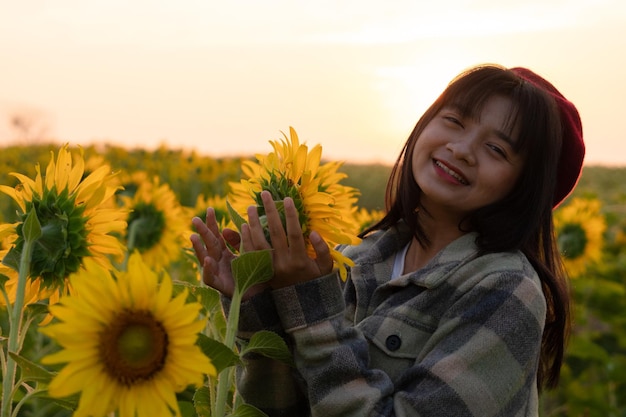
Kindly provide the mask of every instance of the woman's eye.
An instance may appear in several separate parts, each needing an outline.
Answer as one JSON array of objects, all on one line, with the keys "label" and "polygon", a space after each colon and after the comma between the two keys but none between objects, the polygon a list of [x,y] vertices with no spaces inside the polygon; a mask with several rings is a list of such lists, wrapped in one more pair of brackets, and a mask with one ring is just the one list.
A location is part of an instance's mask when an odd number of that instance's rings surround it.
[{"label": "woman's eye", "polygon": [[453,116],[451,116],[447,115],[449,116],[444,116],[444,119],[449,122],[458,126],[463,127],[463,125],[459,119]]},{"label": "woman's eye", "polygon": [[486,145],[492,150],[501,156],[506,158],[506,153],[503,149],[496,145],[490,144]]}]

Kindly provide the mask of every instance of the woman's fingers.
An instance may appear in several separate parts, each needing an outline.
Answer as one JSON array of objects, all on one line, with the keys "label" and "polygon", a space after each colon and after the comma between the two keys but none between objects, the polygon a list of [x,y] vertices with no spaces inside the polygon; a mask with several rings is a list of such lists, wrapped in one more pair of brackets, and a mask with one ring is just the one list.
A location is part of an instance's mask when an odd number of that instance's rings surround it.
[{"label": "woman's fingers", "polygon": [[[197,257],[200,260],[207,256],[214,257],[218,262],[222,254],[221,253],[224,248],[224,243],[220,237],[219,232],[216,235],[199,217],[193,217],[192,223],[196,229],[197,235],[192,235],[192,244]],[[198,235],[201,239],[201,240],[198,239]]]},{"label": "woman's fingers", "polygon": [[209,254],[209,249],[211,240],[212,233],[204,224],[201,219],[197,218],[191,219],[199,234],[193,234],[190,238],[196,257],[202,266],[202,279],[204,283],[221,292],[227,293],[228,287],[219,276],[219,259]]},{"label": "woman's fingers", "polygon": [[261,196],[267,221],[267,225],[272,247],[281,253],[288,249],[288,244],[280,215],[270,192],[262,191]]},{"label": "woman's fingers", "polygon": [[310,233],[309,238],[314,249],[316,253],[316,262],[318,266],[320,271],[323,275],[328,274],[332,271],[333,265],[333,261],[332,257],[330,253],[330,249],[328,245],[319,234],[318,232],[314,231]]},{"label": "woman's fingers", "polygon": [[202,243],[201,239],[197,234],[193,234],[190,238],[195,255],[197,259],[198,259],[201,263],[204,258],[208,256],[205,245]]},{"label": "woman's fingers", "polygon": [[225,228],[222,232],[222,236],[223,238],[231,247],[235,249],[239,249],[239,246],[241,242],[241,238],[240,234],[236,231],[228,228]]},{"label": "woman's fingers", "polygon": [[306,246],[303,235],[301,225],[299,221],[299,215],[295,206],[293,199],[289,198],[284,198],[284,205],[286,222],[287,238],[290,251],[297,253],[306,253]]},{"label": "woman's fingers", "polygon": [[248,215],[248,224],[242,224],[241,230],[243,246],[245,251],[250,251],[266,249],[270,248],[270,245],[267,241],[264,234],[263,227],[260,221],[256,206],[250,206],[247,211]]},{"label": "woman's fingers", "polygon": [[215,236],[219,236],[220,235],[219,226],[218,227],[215,211],[213,207],[208,207],[206,211],[206,224],[209,229]]},{"label": "woman's fingers", "polygon": [[202,261],[208,254],[204,240],[206,239],[202,236],[210,232],[202,220],[197,217],[192,218],[192,223],[196,230],[197,234],[193,234],[190,238],[195,254],[199,261]]},{"label": "woman's fingers", "polygon": [[[269,192],[265,191],[261,193],[261,198],[263,202],[268,224],[269,233],[271,240],[271,246],[276,250],[278,254],[289,254],[290,259],[308,259],[306,244],[299,219],[299,214],[292,198],[288,197],[283,200],[284,213],[285,217],[285,225],[284,227],[278,209]],[[258,217],[255,213],[248,213],[253,215],[250,224],[252,230],[261,229]],[[257,233],[265,240],[261,230]],[[252,235],[253,241],[255,238],[255,233],[253,230]]]}]

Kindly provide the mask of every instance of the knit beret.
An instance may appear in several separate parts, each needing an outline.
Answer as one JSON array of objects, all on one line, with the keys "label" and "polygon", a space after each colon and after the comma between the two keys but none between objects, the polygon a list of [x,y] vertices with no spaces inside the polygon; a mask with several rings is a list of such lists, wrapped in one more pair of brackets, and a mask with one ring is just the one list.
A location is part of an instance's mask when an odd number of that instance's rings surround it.
[{"label": "knit beret", "polygon": [[511,71],[521,78],[546,91],[554,98],[559,108],[563,135],[561,151],[557,169],[557,180],[553,200],[553,207],[557,207],[573,190],[579,179],[582,171],[583,161],[585,153],[585,145],[583,140],[582,123],[578,112],[573,103],[568,100],[549,82],[540,76],[528,69],[520,67],[511,68]]}]

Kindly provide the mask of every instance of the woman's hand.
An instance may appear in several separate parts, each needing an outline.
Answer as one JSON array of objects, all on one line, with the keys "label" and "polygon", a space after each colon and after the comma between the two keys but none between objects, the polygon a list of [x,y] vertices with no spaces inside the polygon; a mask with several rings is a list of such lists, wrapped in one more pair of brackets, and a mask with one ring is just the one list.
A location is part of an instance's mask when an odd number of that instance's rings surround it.
[{"label": "woman's hand", "polygon": [[269,282],[251,287],[244,295],[245,300],[269,287],[279,288],[314,279],[332,272],[333,262],[328,245],[316,231],[311,232],[309,238],[316,254],[314,259],[310,258],[307,252],[306,244],[299,221],[299,215],[291,198],[285,198],[284,204],[286,223],[286,232],[283,226],[278,211],[270,193],[264,190],[261,195],[267,219],[271,245],[266,238],[258,214],[256,206],[249,206],[248,211],[249,223],[241,226],[241,235],[230,229],[225,229],[220,233],[213,208],[207,208],[206,224],[196,217],[191,220],[198,233],[191,236],[191,241],[196,257],[202,265],[202,278],[204,283],[231,298],[234,290],[234,281],[231,268],[231,262],[235,257],[226,244],[237,247],[242,243],[244,252],[268,249],[273,249],[272,256],[274,275]]},{"label": "woman's hand", "polygon": [[268,191],[262,191],[261,196],[267,219],[271,245],[266,239],[255,207],[249,207],[248,212],[249,224],[242,227],[241,237],[245,251],[274,248],[272,255],[273,260],[274,276],[269,282],[270,286],[275,289],[314,279],[332,272],[333,262],[328,245],[317,232],[313,231],[308,235],[316,255],[314,259],[310,258],[307,252],[306,244],[299,221],[299,216],[292,198],[285,198],[284,205],[286,224],[286,232],[283,226],[276,205]]},{"label": "woman's hand", "polygon": [[[206,215],[206,224],[198,217],[192,218],[192,223],[198,232],[190,237],[196,257],[202,266],[202,278],[204,283],[231,298],[235,287],[231,267],[231,262],[235,257],[226,244],[227,243],[233,247],[238,247],[240,243],[240,237],[238,233],[230,229],[224,229],[221,234],[217,223],[214,208],[208,208]],[[252,287],[244,294],[242,299],[246,300],[267,288],[267,284],[260,284]]]}]

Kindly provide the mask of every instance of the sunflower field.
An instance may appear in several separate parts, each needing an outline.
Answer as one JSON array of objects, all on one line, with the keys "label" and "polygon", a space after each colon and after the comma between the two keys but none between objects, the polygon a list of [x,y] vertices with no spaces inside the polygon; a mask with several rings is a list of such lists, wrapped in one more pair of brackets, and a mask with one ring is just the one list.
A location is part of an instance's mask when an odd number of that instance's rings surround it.
[{"label": "sunflower field", "polygon": [[[258,190],[270,187],[276,201],[292,195],[297,208],[306,204],[316,215],[301,220],[305,237],[309,228],[321,231],[329,244],[358,242],[357,233],[382,215],[385,185],[391,166],[323,162],[318,147],[306,148],[292,130],[288,139],[271,142],[273,153],[224,159],[163,146],[155,150],[131,149],[105,145],[81,147],[42,143],[0,148],[0,269],[0,326],[2,374],[2,417],[91,415],[144,416],[172,415],[193,416],[260,416],[265,415],[235,398],[232,370],[243,352],[234,350],[233,314],[224,315],[219,294],[200,283],[201,269],[193,253],[191,237],[196,231],[191,218],[207,216],[207,206],[220,226],[238,227],[247,205],[258,204]],[[556,232],[570,278],[574,304],[574,322],[559,388],[542,395],[541,416],[626,416],[626,188],[626,168],[585,167],[578,188],[555,212]],[[251,253],[239,266],[258,278],[235,289],[232,304],[238,304],[245,289],[267,279],[266,253]],[[267,331],[242,349],[289,361],[287,349]],[[350,261],[333,252],[333,259],[339,268]],[[301,184],[302,200],[292,188],[295,183]],[[269,177],[267,172],[285,172],[283,178]]]}]

